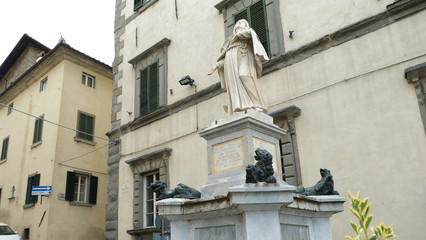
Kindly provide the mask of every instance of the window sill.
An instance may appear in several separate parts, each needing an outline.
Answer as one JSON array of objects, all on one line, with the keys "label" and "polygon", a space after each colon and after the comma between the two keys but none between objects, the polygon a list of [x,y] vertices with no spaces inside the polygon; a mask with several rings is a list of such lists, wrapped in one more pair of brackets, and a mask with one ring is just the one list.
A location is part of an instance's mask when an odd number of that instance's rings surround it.
[{"label": "window sill", "polygon": [[7,162],[7,158],[0,160],[0,164],[2,164],[6,162]]},{"label": "window sill", "polygon": [[92,206],[92,204],[77,202],[70,201],[69,204],[73,206],[90,207],[89,208],[93,207]]},{"label": "window sill", "polygon": [[42,144],[42,141],[37,141],[39,142],[33,143],[30,147],[31,149],[36,147]]},{"label": "window sill", "polygon": [[155,232],[160,232],[160,230],[154,227],[145,227],[147,228],[137,229],[127,230],[127,233],[132,236],[138,236],[142,235],[151,234]]},{"label": "window sill", "polygon": [[31,204],[27,204],[22,207],[25,209],[30,208],[36,205],[34,204],[36,203],[29,203]]},{"label": "window sill", "polygon": [[74,136],[74,140],[77,142],[79,142],[87,144],[94,146],[96,146],[96,142],[91,141],[75,137]]},{"label": "window sill", "polygon": [[14,195],[13,197],[10,197],[7,199],[11,200],[15,199]]}]

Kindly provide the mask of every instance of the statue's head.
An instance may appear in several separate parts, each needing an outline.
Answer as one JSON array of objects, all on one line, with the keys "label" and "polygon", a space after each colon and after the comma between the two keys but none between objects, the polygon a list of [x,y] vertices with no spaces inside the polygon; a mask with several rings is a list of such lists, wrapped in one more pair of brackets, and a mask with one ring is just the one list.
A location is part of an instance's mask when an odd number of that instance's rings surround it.
[{"label": "statue's head", "polygon": [[272,156],[267,150],[258,148],[255,151],[255,159],[259,161],[262,161],[269,164],[272,164]]},{"label": "statue's head", "polygon": [[241,19],[237,21],[234,26],[234,31],[233,31],[235,35],[238,31],[242,30],[251,28],[250,27],[249,24],[246,19]]},{"label": "statue's head", "polygon": [[163,182],[160,181],[156,181],[150,184],[150,188],[155,192],[162,191],[166,189],[167,185]]}]

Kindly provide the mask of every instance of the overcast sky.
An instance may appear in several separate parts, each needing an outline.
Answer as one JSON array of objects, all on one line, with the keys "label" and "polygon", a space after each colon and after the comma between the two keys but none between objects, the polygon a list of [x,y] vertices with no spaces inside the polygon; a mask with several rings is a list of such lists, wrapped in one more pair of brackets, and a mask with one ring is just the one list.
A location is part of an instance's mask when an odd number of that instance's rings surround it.
[{"label": "overcast sky", "polygon": [[13,0],[9,1],[1,1],[0,26],[0,65],[1,65],[25,32],[31,37],[48,47],[52,49],[58,43],[61,33],[67,44],[77,50],[82,52],[111,66],[114,56],[114,28],[115,0],[75,0],[71,1],[59,0]]}]

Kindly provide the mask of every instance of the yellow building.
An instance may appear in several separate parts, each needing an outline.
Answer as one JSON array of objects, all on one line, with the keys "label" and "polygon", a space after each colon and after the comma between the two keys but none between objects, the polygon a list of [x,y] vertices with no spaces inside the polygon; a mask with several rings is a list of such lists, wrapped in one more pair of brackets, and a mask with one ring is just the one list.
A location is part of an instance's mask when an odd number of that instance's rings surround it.
[{"label": "yellow building", "polygon": [[[158,230],[153,221],[156,213],[154,196],[146,187],[153,181],[159,179],[166,182],[171,188],[182,182],[199,190],[208,180],[207,143],[198,134],[214,122],[228,117],[221,106],[227,103],[227,95],[221,88],[218,74],[208,75],[219,56],[222,45],[232,33],[234,22],[245,17],[257,32],[271,59],[263,63],[263,73],[258,83],[271,116],[277,125],[287,130],[289,135],[281,140],[283,179],[291,185],[313,186],[320,178],[320,168],[328,168],[334,176],[335,188],[344,198],[349,190],[356,192],[359,188],[362,197],[368,196],[372,202],[373,226],[381,222],[392,224],[399,239],[424,239],[422,228],[426,223],[426,193],[424,185],[426,181],[426,95],[426,2],[422,0],[350,0],[328,1],[306,0],[296,1],[274,0],[212,0],[194,1],[140,0],[118,0],[116,6],[114,79],[112,129],[108,135],[111,140],[120,140],[120,146],[110,146],[109,165],[109,199],[106,216],[106,239],[122,240],[151,239]],[[345,203],[345,212],[332,216],[331,221],[334,240],[354,233],[348,222],[355,219]],[[195,85],[180,85],[179,80],[188,75],[195,80]]]},{"label": "yellow building", "polygon": [[[25,34],[0,67],[0,141],[1,149],[0,172],[0,220],[10,225],[25,239],[104,239],[106,198],[108,141],[105,134],[111,127],[110,121],[112,85],[112,71],[111,67],[74,49],[61,40],[52,50]],[[51,186],[51,194],[44,196],[32,195],[33,186]]]}]

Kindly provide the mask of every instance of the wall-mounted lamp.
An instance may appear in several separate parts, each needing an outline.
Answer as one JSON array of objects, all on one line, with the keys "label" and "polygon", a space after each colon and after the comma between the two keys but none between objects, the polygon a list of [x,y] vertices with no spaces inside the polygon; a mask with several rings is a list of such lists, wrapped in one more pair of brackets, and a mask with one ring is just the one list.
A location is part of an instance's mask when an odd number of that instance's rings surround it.
[{"label": "wall-mounted lamp", "polygon": [[188,75],[185,76],[180,79],[182,80],[179,80],[179,82],[182,86],[184,85],[188,85],[193,86],[194,84],[194,80]]},{"label": "wall-mounted lamp", "polygon": [[292,39],[293,38],[295,34],[294,31],[289,31],[289,37]]},{"label": "wall-mounted lamp", "polygon": [[127,115],[131,115],[133,113],[129,111],[125,111],[129,114]]}]

